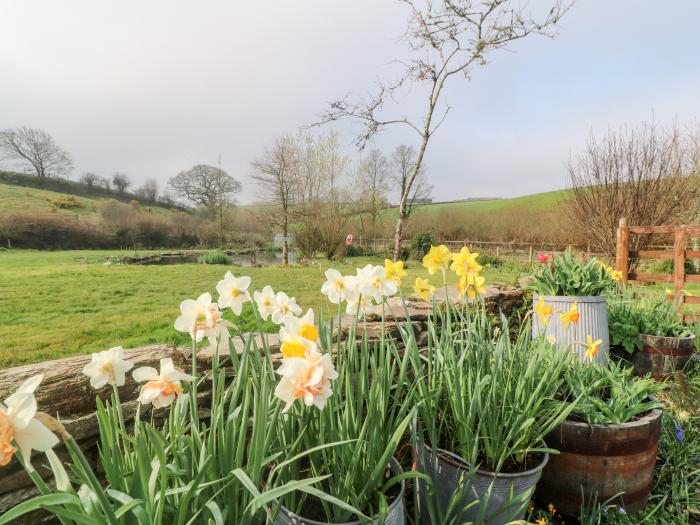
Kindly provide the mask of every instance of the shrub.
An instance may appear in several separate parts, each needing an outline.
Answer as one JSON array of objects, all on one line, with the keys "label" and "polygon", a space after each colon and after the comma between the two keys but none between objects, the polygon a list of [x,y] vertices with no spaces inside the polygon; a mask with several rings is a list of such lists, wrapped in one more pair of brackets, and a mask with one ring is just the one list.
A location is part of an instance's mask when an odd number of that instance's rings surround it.
[{"label": "shrub", "polygon": [[294,231],[294,245],[303,259],[310,259],[314,257],[317,251],[321,248],[320,235],[319,229],[313,221],[307,221],[300,224]]},{"label": "shrub", "polygon": [[[652,273],[660,273],[673,274],[674,270],[674,261],[671,259],[666,259],[658,262],[652,265],[651,269]],[[693,274],[697,273],[692,259],[685,259],[684,268],[684,272],[687,274]]]},{"label": "shrub", "polygon": [[60,196],[52,200],[52,203],[55,208],[67,209],[82,208],[82,202],[76,198],[72,196]]},{"label": "shrub", "polygon": [[504,260],[500,257],[492,254],[486,253],[480,253],[478,257],[477,256],[477,261],[480,265],[485,266],[490,266],[495,268],[499,268],[503,266]]},{"label": "shrub", "polygon": [[213,251],[203,255],[198,258],[198,262],[205,264],[211,264],[228,265],[232,264],[232,259],[225,253],[221,251]]},{"label": "shrub", "polygon": [[430,248],[435,242],[434,236],[430,233],[420,233],[413,237],[411,244],[411,253],[416,259],[421,260],[429,252]]}]

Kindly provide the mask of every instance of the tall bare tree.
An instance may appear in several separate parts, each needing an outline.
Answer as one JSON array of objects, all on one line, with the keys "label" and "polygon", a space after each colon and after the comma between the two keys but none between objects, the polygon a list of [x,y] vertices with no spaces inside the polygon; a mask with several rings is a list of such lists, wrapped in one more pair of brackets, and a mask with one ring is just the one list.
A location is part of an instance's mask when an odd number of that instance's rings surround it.
[{"label": "tall bare tree", "polygon": [[[401,144],[395,148],[390,158],[391,172],[391,180],[395,189],[397,190],[400,196],[404,194],[416,162],[416,155],[415,148],[410,145]],[[424,166],[421,166],[413,182],[406,205],[405,215],[407,220],[410,216],[416,202],[424,201],[431,198],[433,189],[433,185],[428,180]]]},{"label": "tall bare tree", "polygon": [[298,157],[297,144],[293,136],[285,135],[280,138],[269,148],[264,151],[261,157],[251,163],[252,171],[251,178],[258,187],[258,194],[263,201],[274,207],[274,211],[268,215],[270,222],[282,228],[283,242],[282,240],[284,265],[289,264],[289,227],[292,215],[300,193],[297,174],[298,168]]},{"label": "tall bare tree", "polygon": [[116,172],[112,177],[111,181],[113,185],[117,190],[120,195],[124,195],[128,187],[132,185],[130,178],[125,174],[120,172]]},{"label": "tall bare tree", "polygon": [[96,186],[100,182],[100,178],[97,174],[90,172],[85,172],[80,178],[80,182],[84,183],[87,187],[91,189]]},{"label": "tall bare tree", "polygon": [[[408,203],[414,183],[419,173],[430,139],[444,121],[450,109],[449,105],[441,104],[441,96],[449,80],[456,78],[470,79],[475,67],[485,65],[490,54],[507,47],[510,43],[535,34],[553,36],[552,30],[571,6],[570,0],[556,0],[541,14],[533,15],[516,0],[401,0],[411,11],[404,40],[414,56],[405,66],[397,81],[392,84],[380,83],[374,96],[352,102],[345,98],[333,101],[321,117],[318,125],[346,118],[357,120],[363,124],[363,130],[356,138],[357,145],[361,150],[373,136],[392,124],[406,126],[416,133],[419,146],[413,170],[407,180],[399,202],[399,215],[395,230],[394,259],[398,259],[400,246],[407,217]],[[424,91],[424,105],[422,121],[415,122],[406,116],[390,116],[385,114],[385,106],[399,94],[399,90],[409,84]]]},{"label": "tall bare tree", "polygon": [[151,178],[145,181],[136,191],[136,193],[140,198],[146,202],[154,203],[158,196],[159,189],[158,184],[156,180]]},{"label": "tall bare tree", "polygon": [[59,146],[50,134],[42,130],[26,127],[0,130],[0,157],[6,160],[18,161],[30,165],[37,177],[65,176],[69,174],[74,166],[69,153]]},{"label": "tall bare tree", "polygon": [[[695,205],[699,195],[693,141],[681,133],[675,125],[665,128],[651,121],[636,128],[616,131],[610,130],[600,140],[591,135],[586,150],[570,161],[568,169],[570,178],[572,198],[565,205],[573,225],[581,237],[589,239],[608,253],[614,254],[616,244],[616,228],[621,217],[626,217],[629,223],[635,225],[658,225],[677,220]],[[637,249],[649,240],[649,236],[634,236]]]},{"label": "tall bare tree", "polygon": [[373,230],[375,229],[381,212],[387,205],[387,196],[389,189],[390,167],[388,160],[381,150],[374,148],[361,161],[358,168],[358,186],[360,193],[360,198],[361,208],[360,219],[364,231],[364,224],[362,224],[362,212],[369,214],[370,224]]}]

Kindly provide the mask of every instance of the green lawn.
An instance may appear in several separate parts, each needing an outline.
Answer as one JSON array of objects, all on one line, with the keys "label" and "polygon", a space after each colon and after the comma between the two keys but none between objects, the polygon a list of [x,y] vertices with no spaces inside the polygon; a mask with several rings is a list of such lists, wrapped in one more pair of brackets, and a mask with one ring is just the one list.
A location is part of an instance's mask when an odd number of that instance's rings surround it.
[{"label": "green lawn", "polygon": [[[208,291],[216,298],[215,285],[224,275],[226,267],[193,264],[162,266],[105,265],[105,257],[121,253],[116,251],[68,251],[46,252],[24,250],[0,251],[0,367],[8,366],[100,350],[119,345],[125,348],[157,343],[188,344],[187,336],[174,331],[173,323],[178,314],[180,301]],[[382,263],[379,258],[355,258],[342,261],[321,261],[320,266],[306,267],[229,268],[237,275],[250,275],[253,288],[259,289],[268,284],[297,298],[298,303],[304,308],[311,307],[335,314],[336,310],[320,292],[324,271],[331,266],[345,273],[354,273],[354,268],[369,263]],[[512,282],[519,275],[516,266],[506,264],[500,269],[486,268],[484,275],[488,282]],[[415,277],[428,275],[419,263],[412,261],[403,289],[410,293]],[[254,330],[252,308],[245,309],[241,324],[243,330]]]}]

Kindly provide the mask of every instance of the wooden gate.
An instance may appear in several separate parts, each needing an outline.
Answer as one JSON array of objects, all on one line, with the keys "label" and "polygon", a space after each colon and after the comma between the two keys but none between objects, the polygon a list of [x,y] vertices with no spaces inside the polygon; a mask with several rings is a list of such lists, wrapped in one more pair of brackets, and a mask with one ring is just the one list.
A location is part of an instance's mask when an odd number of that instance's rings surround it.
[{"label": "wooden gate", "polygon": [[[676,298],[681,304],[700,304],[700,297],[692,296],[684,292],[685,283],[693,282],[700,283],[700,275],[686,274],[685,269],[686,259],[700,259],[700,251],[687,250],[687,239],[691,237],[700,237],[700,225],[628,226],[625,218],[621,218],[617,232],[616,267],[622,274],[622,281],[625,285],[628,281],[645,282],[665,282],[673,284],[673,294],[667,294],[667,298],[672,299]],[[658,249],[630,250],[630,235],[651,235],[659,234],[673,235],[674,240],[673,249]],[[642,273],[635,271],[630,271],[630,259],[635,260],[652,259],[673,260],[673,274],[655,273]]]}]

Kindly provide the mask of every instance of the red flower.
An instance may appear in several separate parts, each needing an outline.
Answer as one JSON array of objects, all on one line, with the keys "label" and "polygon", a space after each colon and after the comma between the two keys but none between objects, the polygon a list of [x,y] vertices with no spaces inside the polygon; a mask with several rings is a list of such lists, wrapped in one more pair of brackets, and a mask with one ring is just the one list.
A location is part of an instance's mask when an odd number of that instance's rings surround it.
[{"label": "red flower", "polygon": [[540,252],[538,255],[538,261],[541,263],[546,263],[548,259],[546,254],[544,252]]}]

